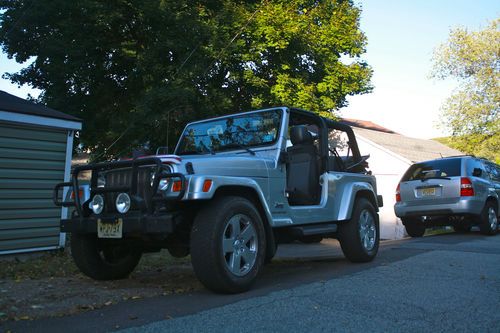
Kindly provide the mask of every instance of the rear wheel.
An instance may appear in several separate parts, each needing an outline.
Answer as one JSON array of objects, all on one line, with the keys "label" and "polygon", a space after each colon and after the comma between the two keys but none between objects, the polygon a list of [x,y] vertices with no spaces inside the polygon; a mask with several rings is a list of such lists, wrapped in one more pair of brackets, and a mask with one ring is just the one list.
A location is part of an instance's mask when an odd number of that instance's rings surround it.
[{"label": "rear wheel", "polygon": [[495,203],[491,201],[488,201],[485,206],[480,216],[479,221],[480,233],[487,235],[492,235],[496,234],[498,227],[498,213],[497,208]]},{"label": "rear wheel", "polygon": [[339,225],[339,241],[344,254],[351,262],[367,262],[373,260],[378,251],[379,243],[379,228],[378,217],[374,207],[369,200],[361,198],[356,201],[351,220],[347,223]]},{"label": "rear wheel", "polygon": [[405,226],[407,232],[409,236],[414,237],[421,237],[424,235],[425,231],[425,226],[419,219],[411,218],[403,218],[402,221]]},{"label": "rear wheel", "polygon": [[263,265],[266,251],[265,232],[261,218],[257,210],[251,202],[244,198],[230,196],[217,198],[213,203],[201,210],[195,218],[191,233],[191,258],[194,271],[199,280],[210,290],[223,293],[237,293],[247,291],[254,282]]},{"label": "rear wheel", "polygon": [[121,244],[109,243],[97,238],[96,235],[77,234],[73,233],[71,236],[71,252],[75,263],[82,273],[96,280],[113,280],[126,278],[135,268],[139,262],[142,255],[141,248],[131,246],[125,243]]}]

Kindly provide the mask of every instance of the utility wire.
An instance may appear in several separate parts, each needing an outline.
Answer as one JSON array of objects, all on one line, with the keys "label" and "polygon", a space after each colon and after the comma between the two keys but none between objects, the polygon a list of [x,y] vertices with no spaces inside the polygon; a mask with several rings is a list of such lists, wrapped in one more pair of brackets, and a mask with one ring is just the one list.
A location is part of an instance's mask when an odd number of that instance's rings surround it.
[{"label": "utility wire", "polygon": [[221,56],[227,49],[241,34],[247,27],[261,8],[261,6],[263,6],[267,4],[268,0],[266,0],[262,2],[262,5],[257,8],[255,10],[249,18],[244,25],[233,37],[230,41],[217,55],[216,60],[213,61],[206,69],[203,75],[204,77],[212,67],[218,60]]},{"label": "utility wire", "polygon": [[[205,70],[203,76],[205,76],[212,67],[218,60],[220,57],[227,49],[241,34],[247,27],[254,18],[257,13],[261,8],[259,5],[252,14],[241,29],[236,33],[225,47],[218,53],[216,58]],[[175,73],[174,73],[169,81],[167,81],[167,85],[174,81],[175,78],[184,66],[196,52],[202,44],[201,42],[193,49],[181,64]],[[131,128],[133,124],[131,123],[120,135],[115,141],[114,141],[99,155],[94,160],[101,157],[125,135]],[[168,146],[168,132],[170,112],[180,107],[181,106],[177,106],[167,111],[167,148]],[[262,1],[262,6],[267,5],[268,0]],[[35,1],[33,0],[31,4]]]},{"label": "utility wire", "polygon": [[23,19],[25,15],[31,8],[36,1],[37,0],[32,0],[29,4],[24,10],[17,20],[14,23],[11,27],[6,33],[5,35],[6,35],[10,34],[22,19]]}]

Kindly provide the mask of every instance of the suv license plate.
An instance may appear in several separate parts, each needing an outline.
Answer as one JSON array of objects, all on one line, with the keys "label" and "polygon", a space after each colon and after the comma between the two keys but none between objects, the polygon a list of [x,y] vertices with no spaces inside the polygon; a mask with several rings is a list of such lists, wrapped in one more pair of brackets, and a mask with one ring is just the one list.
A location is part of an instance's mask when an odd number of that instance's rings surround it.
[{"label": "suv license plate", "polygon": [[434,188],[426,188],[422,189],[422,195],[425,196],[435,196],[436,194],[436,189]]},{"label": "suv license plate", "polygon": [[122,218],[118,218],[113,222],[104,222],[100,219],[98,219],[97,224],[97,228],[98,238],[122,238],[122,232],[123,222]]}]

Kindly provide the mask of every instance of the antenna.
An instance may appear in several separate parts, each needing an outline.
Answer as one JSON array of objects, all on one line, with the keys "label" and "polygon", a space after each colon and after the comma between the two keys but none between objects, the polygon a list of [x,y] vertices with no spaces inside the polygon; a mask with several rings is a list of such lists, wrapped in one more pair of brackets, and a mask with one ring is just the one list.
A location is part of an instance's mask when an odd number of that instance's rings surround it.
[{"label": "antenna", "polygon": [[166,150],[167,155],[169,153],[168,149],[169,151],[169,126],[170,110],[167,114],[167,133]]}]

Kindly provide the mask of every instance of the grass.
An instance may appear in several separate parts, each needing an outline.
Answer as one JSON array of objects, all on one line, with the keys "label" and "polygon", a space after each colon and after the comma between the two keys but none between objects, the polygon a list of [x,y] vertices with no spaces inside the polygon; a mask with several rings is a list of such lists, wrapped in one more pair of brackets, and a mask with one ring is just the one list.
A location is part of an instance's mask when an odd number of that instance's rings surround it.
[{"label": "grass", "polygon": [[[21,260],[17,257],[10,261],[5,260],[1,262],[0,279],[8,279],[17,280],[50,278],[63,277],[70,277],[79,274],[79,270],[74,263],[69,251],[60,251],[48,252],[38,256],[20,256]],[[164,250],[157,253],[144,254],[134,273],[139,273],[151,271],[156,271],[164,267],[182,264],[187,264],[189,261],[189,257],[185,258],[175,258],[170,255]]]},{"label": "grass", "polygon": [[78,273],[78,270],[67,251],[59,251],[55,252],[49,252],[40,256],[33,257],[31,256],[25,257],[21,259],[15,258],[11,261],[5,261],[1,263],[2,267],[0,271],[0,279],[11,279],[15,280],[34,279],[38,279],[48,277],[65,277],[72,276]]},{"label": "grass", "polygon": [[447,234],[453,232],[453,229],[449,229],[448,227],[437,227],[435,228],[431,228],[426,230],[425,234],[426,236],[433,235]]}]

